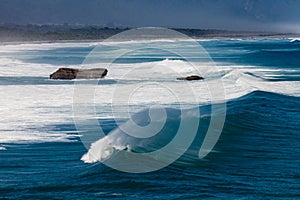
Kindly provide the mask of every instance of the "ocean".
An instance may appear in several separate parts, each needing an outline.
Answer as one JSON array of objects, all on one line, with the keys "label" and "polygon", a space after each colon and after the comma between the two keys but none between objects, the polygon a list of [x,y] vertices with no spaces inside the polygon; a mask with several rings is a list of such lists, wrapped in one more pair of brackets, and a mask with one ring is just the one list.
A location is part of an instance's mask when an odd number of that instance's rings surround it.
[{"label": "ocean", "polygon": [[[9,199],[154,199],[300,199],[300,40],[293,38],[258,38],[230,39],[172,40],[145,40],[110,42],[77,42],[6,44],[0,46],[0,198]],[[108,75],[102,80],[50,80],[49,75],[61,67],[88,68],[103,67],[108,69]],[[185,81],[175,79],[193,74],[204,76],[205,80]],[[201,44],[200,52],[194,47]],[[131,51],[121,51],[127,48]],[[183,58],[180,54],[189,56]]]}]

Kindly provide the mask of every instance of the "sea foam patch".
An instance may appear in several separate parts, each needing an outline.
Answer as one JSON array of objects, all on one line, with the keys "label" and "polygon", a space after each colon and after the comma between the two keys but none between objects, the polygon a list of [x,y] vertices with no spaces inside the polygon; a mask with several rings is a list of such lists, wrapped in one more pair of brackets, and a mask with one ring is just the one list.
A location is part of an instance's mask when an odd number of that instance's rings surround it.
[{"label": "sea foam patch", "polygon": [[[160,61],[131,63],[114,63],[114,68],[108,72],[106,79],[114,81],[103,85],[100,80],[95,91],[95,106],[98,118],[110,118],[111,102],[113,96],[116,110],[115,117],[123,117],[128,110],[128,102],[133,109],[133,113],[154,104],[174,105],[176,98],[171,98],[167,88],[175,88],[183,94],[182,103],[191,104],[205,104],[210,103],[210,95],[207,91],[207,84],[217,88],[221,80],[224,86],[227,100],[239,97],[256,90],[266,91],[285,94],[292,96],[300,96],[300,81],[291,81],[287,78],[283,81],[273,81],[268,79],[278,77],[283,74],[295,77],[299,75],[299,69],[282,68],[278,69],[259,66],[242,65],[217,63],[217,71],[204,62],[196,62],[202,69],[204,80],[187,83],[194,92],[196,99],[190,99],[185,86],[186,82],[176,80],[178,70],[183,74],[187,75],[194,72],[188,63],[183,60],[165,58]],[[63,43],[41,44],[0,45],[0,68],[0,76],[7,79],[1,79],[0,92],[0,110],[1,114],[0,129],[0,142],[37,141],[69,141],[69,135],[63,133],[53,134],[41,129],[44,125],[72,122],[73,110],[72,111],[74,85],[69,82],[50,85],[32,80],[29,85],[24,84],[24,79],[18,83],[18,76],[30,76],[46,78],[59,67],[67,67],[49,64],[46,58],[43,63],[25,62],[19,58],[17,52],[21,52],[25,55],[31,55],[32,50],[44,50],[66,48],[70,51],[70,55],[74,55],[74,51],[79,48],[96,44],[92,43]],[[132,87],[138,88],[135,94],[127,101],[122,94]],[[180,41],[154,41],[163,45],[172,45],[176,48],[181,48]],[[90,63],[86,67],[107,67],[107,63]],[[138,73],[125,75],[126,69],[136,68]],[[114,97],[113,84],[117,84],[120,92]],[[131,42],[123,43],[109,43],[116,48],[120,45],[127,45]],[[16,82],[5,85],[5,81],[9,81],[9,77],[14,77]],[[145,43],[135,41],[131,44],[143,47]],[[151,82],[162,83],[166,86],[163,90],[160,84],[151,84]],[[84,79],[81,84],[89,84]],[[82,64],[74,66],[80,68]],[[112,48],[112,53],[117,49]],[[137,54],[134,56],[146,56]],[[107,54],[109,56],[110,49]]]},{"label": "sea foam patch", "polygon": [[3,150],[7,150],[4,146],[0,146],[0,151]]}]

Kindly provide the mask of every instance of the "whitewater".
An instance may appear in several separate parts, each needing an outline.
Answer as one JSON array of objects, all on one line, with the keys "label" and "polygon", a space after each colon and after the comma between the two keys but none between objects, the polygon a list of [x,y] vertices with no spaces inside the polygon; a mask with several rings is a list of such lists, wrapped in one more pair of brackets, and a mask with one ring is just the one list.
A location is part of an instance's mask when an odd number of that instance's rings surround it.
[{"label": "whitewater", "polygon": [[[73,139],[77,134],[47,132],[47,125],[55,123],[72,122],[72,110],[74,86],[74,81],[57,81],[49,80],[48,76],[60,67],[75,67],[79,68],[108,67],[106,63],[83,65],[79,62],[75,65],[76,61],[84,58],[96,43],[47,43],[43,44],[2,45],[0,50],[1,54],[0,89],[1,97],[0,102],[2,119],[0,125],[0,144],[9,143],[68,141]],[[225,100],[233,99],[249,93],[256,90],[272,92],[294,96],[300,96],[299,81],[277,80],[283,73],[290,77],[299,76],[299,69],[278,69],[247,65],[234,65],[216,62],[217,68],[210,67],[211,63],[197,63],[201,68],[202,75],[206,80],[188,83],[189,87],[194,91],[195,98],[190,97],[189,91],[185,89],[187,83],[180,81],[175,81],[178,74],[185,76],[197,73],[189,63],[172,57],[164,58],[161,54],[161,61],[130,63],[116,63],[105,79],[100,81],[95,93],[95,106],[101,107],[101,113],[97,113],[99,118],[111,117],[109,111],[113,99],[113,105],[118,107],[118,113],[113,113],[119,117],[126,116],[127,107],[131,106],[135,112],[151,105],[164,104],[169,106],[177,102],[176,98],[168,88],[175,89],[183,93],[180,104],[205,104],[212,100],[207,85],[215,87],[223,83],[225,95]],[[122,98],[127,95],[126,91],[132,87],[137,88],[130,100]],[[162,41],[162,45],[181,45],[180,42]],[[46,51],[55,54],[47,56],[32,53],[38,51],[42,53]],[[124,71],[130,69],[138,69],[132,74],[124,76]],[[113,84],[118,84],[118,94],[111,89]],[[133,44],[142,46],[150,42],[143,41],[139,43],[135,42]],[[123,43],[108,44],[113,47],[125,44]],[[60,54],[63,58],[54,58]],[[106,54],[113,56],[113,51]],[[56,60],[63,59],[61,63]],[[143,55],[143,60],[148,57]],[[140,55],[132,55],[140,58]],[[209,43],[210,39],[204,42]],[[40,59],[45,59],[43,63]],[[161,87],[158,83],[163,83]],[[35,131],[27,131],[33,129]]]},{"label": "whitewater", "polygon": [[[46,198],[114,198],[118,197],[133,198],[191,198],[190,190],[194,191],[192,197],[236,198],[247,197],[256,199],[277,197],[294,199],[299,196],[299,169],[300,65],[300,44],[298,38],[250,38],[230,39],[222,39],[180,40],[176,39],[123,41],[115,42],[77,42],[10,44],[0,45],[0,185],[1,197],[20,198],[33,198],[42,196]],[[108,74],[103,80],[50,80],[49,75],[61,67],[86,68],[108,68]],[[221,131],[210,144],[205,138],[210,129],[210,123],[214,117],[224,120],[222,126],[215,128]],[[203,76],[204,80],[187,82],[175,79],[193,74]],[[195,42],[203,47],[209,57],[197,56],[199,52],[194,52]],[[186,53],[190,57],[184,58],[171,52],[162,50],[167,48]],[[124,49],[129,47],[136,49],[115,59]],[[93,60],[97,55],[101,55],[100,62]],[[91,93],[84,93],[88,88]],[[132,155],[139,155],[138,159]]]}]

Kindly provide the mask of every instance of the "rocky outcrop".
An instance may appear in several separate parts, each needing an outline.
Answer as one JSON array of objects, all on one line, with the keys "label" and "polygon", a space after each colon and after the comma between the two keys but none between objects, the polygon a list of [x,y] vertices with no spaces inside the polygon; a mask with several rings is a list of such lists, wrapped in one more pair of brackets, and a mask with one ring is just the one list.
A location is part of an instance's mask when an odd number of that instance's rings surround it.
[{"label": "rocky outcrop", "polygon": [[64,68],[59,68],[58,70],[50,75],[50,79],[65,79],[69,80],[74,79],[93,79],[104,78],[107,74],[107,69],[103,68],[85,69]]},{"label": "rocky outcrop", "polygon": [[203,80],[204,78],[200,76],[194,75],[190,76],[177,78],[177,80],[185,80],[189,81],[196,80]]}]

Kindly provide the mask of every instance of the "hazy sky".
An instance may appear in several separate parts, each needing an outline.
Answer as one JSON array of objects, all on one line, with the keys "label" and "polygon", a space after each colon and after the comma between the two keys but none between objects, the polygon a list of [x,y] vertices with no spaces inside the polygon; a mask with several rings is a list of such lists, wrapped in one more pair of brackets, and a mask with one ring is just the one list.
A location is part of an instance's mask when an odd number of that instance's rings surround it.
[{"label": "hazy sky", "polygon": [[300,33],[300,0],[0,0],[0,23],[13,23],[20,24],[37,23],[42,24],[51,23],[60,24],[64,23],[79,24],[114,25],[120,26],[133,27],[155,26],[166,27],[197,28],[207,28],[237,30],[269,31],[290,32],[296,32]]}]

